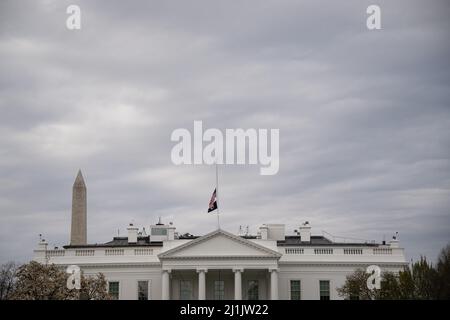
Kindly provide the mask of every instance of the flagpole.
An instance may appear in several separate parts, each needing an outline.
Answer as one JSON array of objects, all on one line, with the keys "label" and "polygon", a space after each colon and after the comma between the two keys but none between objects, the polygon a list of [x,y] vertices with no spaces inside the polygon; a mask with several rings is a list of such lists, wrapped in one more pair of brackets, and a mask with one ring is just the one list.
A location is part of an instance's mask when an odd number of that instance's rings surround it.
[{"label": "flagpole", "polygon": [[217,223],[218,229],[220,229],[220,225],[219,210],[219,196],[218,179],[218,164],[216,160],[216,194],[217,212]]}]

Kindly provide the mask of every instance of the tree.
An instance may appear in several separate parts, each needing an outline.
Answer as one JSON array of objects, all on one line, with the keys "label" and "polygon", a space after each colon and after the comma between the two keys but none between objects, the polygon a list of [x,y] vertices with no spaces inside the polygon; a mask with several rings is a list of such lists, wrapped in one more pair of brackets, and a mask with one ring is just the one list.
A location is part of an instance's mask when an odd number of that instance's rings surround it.
[{"label": "tree", "polygon": [[412,265],[411,273],[410,275],[414,284],[414,288],[412,296],[413,299],[425,300],[436,299],[437,297],[437,271],[433,267],[431,263],[428,263],[425,257],[421,257],[420,261],[417,262]]},{"label": "tree", "polygon": [[70,291],[67,287],[67,283],[68,275],[64,269],[53,264],[47,265],[41,264],[33,261],[20,267],[17,273],[17,280],[14,292],[10,298],[17,300],[63,300],[90,299],[110,299],[107,289],[107,283],[104,275],[100,273],[93,277],[81,275],[81,290],[71,289]]},{"label": "tree", "polygon": [[436,298],[436,271],[430,262],[429,264],[424,256],[419,261],[412,264],[411,268],[408,266],[397,274],[391,273],[385,273],[381,284],[380,299],[387,299],[394,300],[403,299],[428,300]]},{"label": "tree", "polygon": [[87,276],[87,277],[82,274],[81,279],[80,299],[93,300],[110,300],[113,298],[109,294],[107,290],[107,282],[105,277],[103,273],[99,273],[95,276]]},{"label": "tree", "polygon": [[345,283],[342,287],[337,289],[339,295],[345,298],[359,297],[361,299],[373,299],[396,300],[414,299],[419,300],[442,299],[450,299],[450,245],[449,245],[441,251],[436,268],[423,257],[418,261],[413,263],[411,267],[407,266],[401,271],[397,273],[387,272],[383,272],[381,276],[381,288],[378,290],[369,290],[366,285],[369,274],[365,274],[364,270],[359,269],[350,275],[348,275]]},{"label": "tree", "polygon": [[400,273],[396,274],[391,272],[382,272],[382,277],[380,285],[380,289],[377,295],[376,300],[395,300],[402,299],[403,292],[399,283]]},{"label": "tree", "polygon": [[13,262],[9,262],[7,263],[2,265],[0,269],[0,300],[8,300],[14,290],[15,286],[17,267],[15,263]]},{"label": "tree", "polygon": [[381,275],[380,289],[368,289],[367,284],[367,280],[370,275],[363,270],[359,269],[347,276],[345,284],[341,288],[337,288],[338,294],[347,299],[353,299],[357,297],[362,300],[369,300],[373,299],[378,300],[388,300],[411,299],[413,298],[414,286],[414,282],[410,274],[411,274],[408,267],[403,271],[398,272],[400,273],[384,272]]},{"label": "tree", "polygon": [[347,299],[370,300],[375,299],[377,294],[375,290],[368,289],[367,285],[367,281],[370,274],[366,273],[364,269],[357,269],[355,272],[347,276],[345,284],[340,288],[336,288],[339,295]]},{"label": "tree", "polygon": [[436,274],[437,281],[436,292],[437,299],[441,299],[450,300],[450,243],[445,248],[443,248],[438,258],[436,267],[437,275]]},{"label": "tree", "polygon": [[75,299],[76,297],[75,292],[66,288],[67,274],[60,268],[53,264],[46,265],[33,261],[29,263],[22,265],[17,272],[17,281],[16,288],[12,296],[12,299],[17,300],[56,300]]}]

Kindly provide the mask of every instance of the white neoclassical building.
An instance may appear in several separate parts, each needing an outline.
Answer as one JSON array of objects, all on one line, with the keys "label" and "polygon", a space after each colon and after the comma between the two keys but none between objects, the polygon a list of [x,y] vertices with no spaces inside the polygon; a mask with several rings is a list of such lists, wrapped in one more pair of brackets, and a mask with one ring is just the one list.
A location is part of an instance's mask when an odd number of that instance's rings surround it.
[{"label": "white neoclassical building", "polygon": [[74,185],[73,199],[71,243],[63,248],[49,248],[46,240],[41,240],[35,252],[34,260],[43,263],[52,263],[63,266],[78,265],[87,276],[101,272],[106,276],[110,294],[119,299],[232,299],[241,300],[276,299],[339,299],[336,289],[344,284],[346,276],[358,268],[365,268],[370,265],[378,265],[382,271],[398,271],[407,264],[404,252],[395,237],[387,243],[333,241],[330,237],[311,235],[311,227],[308,222],[302,223],[293,235],[286,235],[285,224],[263,224],[256,235],[238,235],[219,229],[202,236],[179,235],[172,224],[157,223],[144,230],[129,224],[127,237],[114,237],[112,241],[102,244],[87,244],[85,235],[86,221],[86,188],[80,172]]}]

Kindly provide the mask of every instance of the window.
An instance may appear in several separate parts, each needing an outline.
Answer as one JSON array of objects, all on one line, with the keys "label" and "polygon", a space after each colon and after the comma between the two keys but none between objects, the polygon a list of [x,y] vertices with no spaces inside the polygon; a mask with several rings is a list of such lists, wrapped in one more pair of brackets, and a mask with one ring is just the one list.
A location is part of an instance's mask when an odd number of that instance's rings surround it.
[{"label": "window", "polygon": [[108,291],[112,298],[112,299],[117,300],[119,299],[119,282],[109,282]]},{"label": "window", "polygon": [[320,283],[320,300],[330,300],[330,281],[326,280],[321,280]]},{"label": "window", "polygon": [[148,300],[149,282],[147,281],[138,281],[138,300]]},{"label": "window", "polygon": [[192,298],[192,282],[188,280],[180,280],[180,299],[183,300],[191,300]]},{"label": "window", "polygon": [[163,236],[167,235],[167,229],[163,228],[152,228],[151,231],[151,235],[158,236]]},{"label": "window", "polygon": [[300,300],[301,298],[301,281],[299,280],[291,280],[290,283],[290,299],[293,300]]},{"label": "window", "polygon": [[218,281],[214,281],[214,299],[217,300],[224,300],[224,281],[222,280],[216,280]]},{"label": "window", "polygon": [[248,300],[258,300],[259,298],[259,285],[257,280],[249,280],[248,283],[248,293],[247,291]]}]

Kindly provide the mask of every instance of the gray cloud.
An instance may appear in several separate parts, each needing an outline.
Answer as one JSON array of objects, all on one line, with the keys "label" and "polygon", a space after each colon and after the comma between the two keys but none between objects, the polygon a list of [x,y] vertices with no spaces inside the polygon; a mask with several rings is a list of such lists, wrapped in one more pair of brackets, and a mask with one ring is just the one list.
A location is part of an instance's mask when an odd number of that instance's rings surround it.
[{"label": "gray cloud", "polygon": [[[179,232],[206,233],[215,227],[215,217],[205,214],[205,208],[214,184],[214,169],[207,166],[175,166],[170,162],[171,132],[178,127],[192,128],[194,120],[203,120],[205,127],[226,128],[280,128],[280,172],[275,176],[260,176],[258,166],[228,166],[221,168],[221,209],[223,227],[236,233],[240,225],[249,225],[254,232],[260,223],[276,222],[286,223],[291,233],[303,219],[311,221],[315,232],[327,231],[337,235],[380,240],[398,231],[409,257],[416,258],[422,253],[434,259],[439,249],[450,240],[450,148],[449,64],[450,48],[448,38],[450,6],[444,1],[381,1],[383,30],[370,32],[365,26],[367,1],[238,1],[136,1],[132,5],[121,1],[21,1],[1,1],[0,11],[0,261],[30,259],[39,233],[43,233],[51,244],[64,245],[69,240],[71,187],[78,168],[82,168],[88,187],[88,237],[91,242],[107,241],[132,220],[141,225],[153,224],[160,215],[166,221],[173,221]],[[79,3],[82,11],[82,31],[71,32],[65,28],[66,6]]]}]

